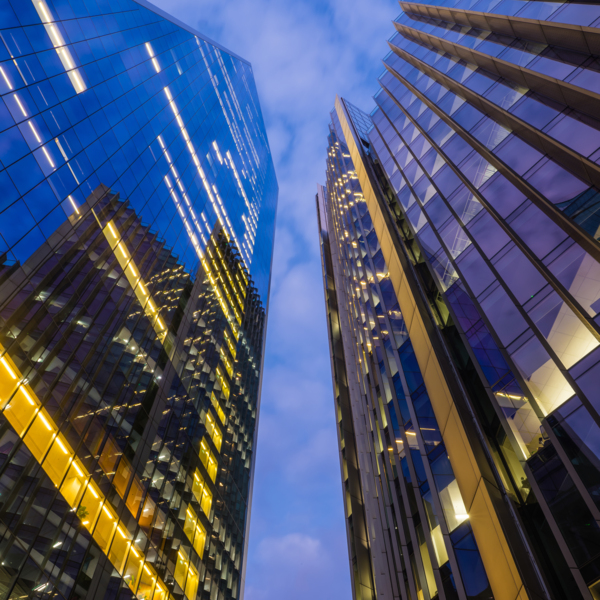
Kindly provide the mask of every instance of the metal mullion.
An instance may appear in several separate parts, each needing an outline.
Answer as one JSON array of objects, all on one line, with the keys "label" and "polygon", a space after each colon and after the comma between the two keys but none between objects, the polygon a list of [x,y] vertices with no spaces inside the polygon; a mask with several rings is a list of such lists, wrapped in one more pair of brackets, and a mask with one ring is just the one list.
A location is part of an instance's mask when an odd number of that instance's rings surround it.
[{"label": "metal mullion", "polygon": [[[454,552],[454,548],[449,537],[450,532],[446,520],[439,498],[439,492],[431,469],[425,444],[423,439],[419,421],[416,415],[411,395],[407,395],[407,406],[411,416],[411,420],[416,436],[421,458],[426,474],[427,479],[432,495],[438,520],[442,528],[444,543],[448,551],[449,561],[452,556],[452,563],[451,561],[453,575],[457,581],[457,591],[462,600],[466,600],[466,593],[464,587],[462,575],[459,569]],[[420,504],[419,502],[419,510],[423,524],[429,524],[424,509],[422,496],[419,491]],[[426,536],[430,553],[434,554],[430,531],[428,526]],[[408,440],[404,426],[399,424],[404,435],[406,444]],[[416,475],[411,470],[411,475],[416,483]],[[404,451],[407,456],[410,454],[410,447],[407,443],[408,452]],[[428,393],[425,383],[423,383],[426,393]],[[408,466],[411,466],[412,460],[412,456]],[[436,423],[439,430],[439,426],[436,419]],[[438,573],[441,565],[438,565]]]},{"label": "metal mullion", "polygon": [[[513,362],[504,345],[500,342],[494,329],[491,325],[484,311],[479,308],[478,310],[479,314],[502,354],[508,365],[512,367],[510,370],[518,374],[518,380],[530,402],[534,408],[538,408],[537,403],[533,401],[533,397],[529,389],[523,382],[519,372],[512,364]],[[462,283],[466,288],[470,298],[477,308],[479,303],[471,291],[470,287],[461,274],[461,270],[456,267],[456,263],[454,259],[448,251],[445,244],[439,235],[436,229],[432,224],[428,214],[424,210],[422,211],[433,232],[439,242],[447,257],[458,274]],[[519,310],[520,306],[513,298],[512,292],[503,284],[503,280],[497,276],[494,266],[490,264],[485,255],[481,252],[477,243],[473,240],[470,240],[474,247],[479,251],[483,259],[494,274],[501,287],[510,294],[508,295]],[[438,288],[444,298],[446,294],[445,291],[441,290],[429,259],[426,259],[425,262]],[[443,195],[438,193],[443,200],[446,206],[450,209],[451,213],[457,220],[460,224],[460,220],[452,208]],[[415,161],[421,166],[409,145],[405,143],[402,137],[397,133],[399,137],[412,154]],[[422,254],[426,256],[421,247],[418,237],[414,234],[414,238]],[[378,127],[376,126],[381,138],[384,142],[388,150],[387,144]],[[422,208],[422,204],[417,195],[413,193],[419,206]],[[541,414],[537,414],[540,419],[546,415]],[[439,151],[436,144],[431,147]],[[412,185],[407,182],[407,184],[412,191]],[[470,235],[467,230],[463,227],[470,239]],[[432,186],[436,184],[430,179]],[[381,109],[383,113],[387,115],[383,109]],[[400,170],[403,174],[403,170],[399,167]],[[535,329],[532,330],[535,336]],[[401,206],[402,211],[405,212],[403,208]],[[539,413],[539,408],[536,412]],[[427,138],[430,143],[432,142]]]},{"label": "metal mullion", "polygon": [[[409,28],[394,21],[396,30],[403,35],[415,39],[415,32],[422,43],[453,55],[470,63],[485,67],[495,74],[509,78],[518,83],[525,83],[525,86],[535,91],[544,90],[544,94],[558,101],[562,104],[566,104],[564,99],[563,90],[568,90],[571,99],[576,101],[574,107],[595,118],[600,103],[600,95],[591,91],[531,69],[517,65],[503,59],[424,32],[419,30]],[[390,47],[394,48],[393,44],[389,43]]]},{"label": "metal mullion", "polygon": [[[351,319],[348,309],[348,305],[343,302],[346,292],[344,284],[345,277],[340,271],[341,264],[340,255],[343,251],[343,246],[340,242],[340,227],[336,212],[338,208],[328,202],[326,208],[333,226],[332,231],[335,242],[332,249],[337,256],[339,261],[336,265],[332,251],[333,276],[335,288],[339,289],[341,302],[338,302],[338,318],[340,325],[340,336],[342,348],[342,356],[344,368],[346,372],[348,399],[349,418],[352,426],[356,464],[356,482],[360,489],[362,504],[359,508],[358,521],[362,521],[368,535],[368,524],[366,520],[366,502],[360,464],[360,454],[356,437],[357,431],[356,422],[359,416],[355,414],[353,404],[353,396],[356,400],[357,386],[361,384],[352,376],[360,373],[357,363],[356,349],[358,346],[355,339],[351,344],[347,338],[349,334],[353,338]],[[374,592],[375,580],[374,568],[372,557],[368,557],[368,565],[371,580],[370,584]],[[335,186],[331,186],[330,196],[336,197]],[[362,395],[359,388],[358,393],[358,402],[362,404]],[[349,527],[347,517],[345,526]],[[355,526],[353,522],[353,530],[355,534]],[[344,505],[346,509],[346,502],[344,497]],[[357,563],[359,558],[357,553],[356,557]],[[353,514],[356,507],[353,506]],[[345,323],[346,319],[350,323]]]},{"label": "metal mullion", "polygon": [[[419,423],[414,410],[410,393],[406,393],[409,390],[406,388],[405,395],[411,416],[416,435],[419,448],[426,472],[429,486],[433,493],[436,511],[441,516],[439,519],[441,525],[443,523],[446,534],[444,537],[445,545],[449,534],[439,499],[438,493],[425,450],[425,445],[422,439]],[[423,524],[423,530],[431,560],[431,556],[436,556],[435,562],[437,565],[437,557],[434,550],[429,527],[425,526],[428,522],[423,503],[423,499],[419,491],[417,503],[420,517]],[[458,581],[459,587],[458,593],[462,600],[466,600],[465,592],[462,581],[462,577],[455,559],[453,547],[451,545],[449,554],[453,559],[453,574],[456,569],[455,577]],[[412,463],[412,456],[410,456],[410,447],[407,442],[404,425],[399,422],[399,426],[405,437],[406,448],[408,448],[408,452],[404,452],[411,471],[411,476],[416,483],[416,472]],[[438,564],[434,571],[439,592],[444,599],[445,597],[439,569],[441,565]],[[388,374],[391,372],[387,355],[383,344],[379,344],[382,349],[382,355]],[[361,231],[367,246],[367,255],[372,262],[371,250],[368,246],[361,221],[359,218]],[[380,380],[380,387],[383,388],[383,375],[376,369],[375,377]],[[383,341],[380,324],[378,320],[376,322],[379,335],[379,341]],[[400,368],[398,369],[402,374],[403,384],[405,381],[404,369],[399,359]],[[368,289],[367,293],[373,306],[372,290]],[[378,403],[374,403],[374,408],[377,414],[379,414],[379,408]],[[397,449],[394,444],[392,453],[397,454]],[[399,357],[398,350],[394,348],[394,354]],[[386,418],[390,423],[389,415],[386,413]],[[380,292],[379,281],[377,285]],[[386,375],[389,383],[390,377]],[[392,384],[389,389],[393,389]],[[383,452],[387,452],[384,447]]]},{"label": "metal mullion", "polygon": [[[393,68],[385,64],[386,69],[442,120],[464,139],[467,143],[490,163],[541,210],[549,218],[600,263],[600,249],[597,242],[571,219],[547,200],[532,186],[518,175],[492,152],[443,111],[423,93]],[[412,56],[401,48],[393,47],[395,52],[405,61],[437,81],[431,72],[437,70]],[[504,220],[495,215],[495,210],[491,209],[492,214],[503,228],[507,227]],[[483,199],[482,203],[490,210],[489,203]],[[397,105],[398,103],[394,96],[388,92]]]},{"label": "metal mullion", "polygon": [[[588,158],[541,130],[536,129],[529,124],[505,109],[499,106],[482,95],[478,94],[463,84],[443,73],[436,68],[412,56],[414,62],[422,63],[417,67],[433,79],[439,82],[445,87],[456,94],[464,97],[469,103],[485,113],[490,114],[495,122],[499,123],[533,146],[543,154],[548,155],[559,163],[568,165],[576,176],[582,179],[586,179],[590,186],[600,187],[600,166],[595,163]],[[581,168],[574,169],[574,163],[580,164]],[[565,104],[564,109],[570,108]]]},{"label": "metal mullion", "polygon": [[[420,452],[429,486],[431,491],[439,523],[442,528],[444,542],[448,555],[460,600],[466,600],[466,594],[463,582],[463,577],[460,571],[449,535],[450,534],[441,505],[439,498],[439,492],[432,473],[419,425],[411,398],[407,396],[409,410],[411,414],[411,420],[415,426],[415,431]],[[423,527],[430,555],[435,556],[437,562],[437,556],[433,547],[429,525],[421,494],[419,494],[418,508],[422,523],[428,525]],[[408,452],[404,451],[407,457],[410,452],[410,448],[408,444],[404,425],[399,423],[405,442]],[[440,575],[439,587],[443,592],[443,586]],[[436,570],[439,576],[439,570],[441,566],[439,563]],[[398,454],[396,445],[394,448],[394,455]],[[409,469],[412,462],[412,456],[409,465]],[[411,477],[415,478],[412,470]]]},{"label": "metal mullion", "polygon": [[569,569],[570,570],[581,593],[585,600],[593,600],[588,588],[584,581],[579,568],[576,563],[557,523],[549,507],[529,466],[530,465],[526,465],[526,472],[530,483],[544,515],[557,542]]},{"label": "metal mullion", "polygon": [[[404,425],[399,423],[401,433],[404,437],[403,441],[405,450],[405,456],[409,470],[412,482],[412,492],[414,495],[415,501],[421,522],[423,525],[423,530],[431,560],[431,556],[433,549],[428,529],[424,525],[428,523],[423,503],[423,501],[417,481],[416,470],[413,463],[407,436]],[[416,558],[418,550],[418,559],[417,564],[423,569],[422,560],[420,554],[418,540],[415,538],[412,540]],[[373,379],[381,380],[382,376],[377,369],[372,369]],[[418,423],[414,417],[413,411],[411,414],[411,420],[415,429],[415,434],[418,427]],[[416,534],[415,525],[410,525],[411,537]],[[420,573],[426,586],[427,585],[423,570],[423,573]],[[377,412],[376,405],[377,403],[373,402],[373,407]],[[442,589],[441,580],[435,583],[441,584],[438,587]],[[406,501],[408,501],[408,496],[406,495]],[[439,564],[437,570],[439,575]],[[431,487],[431,481],[428,481],[428,482]],[[419,447],[420,452],[423,447]],[[410,399],[409,395],[406,399]],[[393,451],[394,455],[397,452]],[[411,515],[410,520],[413,520]],[[412,400],[410,404],[412,407]],[[399,472],[399,478],[401,477]]]},{"label": "metal mullion", "polygon": [[[581,397],[583,402],[590,408],[592,409],[592,414],[596,414],[595,411],[583,394],[575,380],[570,374],[568,370],[564,367],[547,341],[541,334],[529,316],[517,301],[512,292],[504,282],[503,279],[497,276],[497,280],[509,296],[524,319],[551,358],[557,365],[575,392],[577,394]],[[477,193],[473,192],[474,189],[468,181],[464,179],[462,173],[458,168],[453,166],[444,152],[424,133],[422,129],[412,118],[397,101],[390,93],[390,96],[394,101],[405,113],[411,121],[427,139],[434,149],[440,153],[447,162],[448,166],[460,177],[462,183],[479,199],[480,197]],[[597,339],[600,338],[600,332],[597,331],[597,326],[592,329],[590,326],[590,321],[586,320],[582,320],[583,324],[587,326],[588,330],[595,335]],[[578,305],[573,305],[572,301],[568,298],[563,297],[559,290],[554,290],[559,293],[561,297],[577,315],[579,311],[574,310]],[[499,222],[503,221],[493,213],[490,209],[486,201],[481,202],[495,219]],[[496,269],[488,260],[483,253],[482,257],[494,274],[496,274]],[[514,243],[519,247],[514,239],[510,229],[506,230]],[[446,256],[452,263],[459,274],[460,270],[456,269],[456,265],[453,258]],[[600,415],[594,417],[599,425],[600,427]],[[432,228],[437,237],[438,235],[436,229]],[[424,213],[428,221],[429,222],[428,214]],[[478,250],[479,248],[473,240],[473,243]],[[408,87],[408,82],[403,81]],[[463,278],[463,284],[467,285]],[[486,324],[488,324],[487,319],[485,317]],[[462,231],[467,231],[464,227]],[[433,186],[435,184],[431,179]],[[552,282],[547,282],[551,285],[552,285]],[[412,90],[416,95],[416,91]],[[426,263],[430,263],[428,259]],[[480,304],[477,300],[476,304]],[[442,194],[439,195],[444,198]]]},{"label": "metal mullion", "polygon": [[[414,586],[410,564],[406,565],[408,556],[407,549],[408,544],[405,529],[408,525],[407,520],[402,512],[402,505],[403,499],[398,497],[395,484],[390,486],[391,503],[394,505],[387,508],[393,516],[393,521],[395,521],[395,530],[396,544],[399,546],[398,551],[400,555],[398,562],[401,570],[400,573],[405,574],[409,580],[409,590],[410,588],[410,582]],[[403,600],[407,600],[405,586],[401,586],[401,591],[403,594]],[[399,488],[402,486],[401,480],[402,478],[399,473],[397,479]],[[403,495],[407,495],[405,489]],[[395,463],[399,461],[394,460]]]},{"label": "metal mullion", "polygon": [[[385,510],[388,524],[392,526],[388,528],[389,542],[393,550],[394,564],[396,579],[399,591],[398,595],[404,600],[408,600],[406,587],[404,584],[404,577],[405,571],[402,558],[401,546],[400,541],[396,533],[396,524],[397,518],[390,505],[386,505]],[[391,485],[390,487],[390,497],[391,495]]]},{"label": "metal mullion", "polygon": [[[525,18],[517,15],[513,16],[490,12],[482,12],[452,7],[443,6],[444,12],[448,14],[454,23],[469,27],[481,28],[481,20],[484,19],[489,30],[494,33],[570,49],[587,54],[595,54],[594,50],[600,42],[600,37],[597,29],[589,26],[572,25],[558,21],[550,21]],[[408,15],[414,13],[423,16],[446,21],[440,14],[441,7],[433,4],[417,4],[413,2],[401,0],[402,10]],[[522,34],[516,26],[522,26],[528,33]]]},{"label": "metal mullion", "polygon": [[401,570],[401,563],[397,554],[397,550],[394,539],[391,534],[391,527],[393,527],[393,519],[391,519],[389,489],[390,488],[389,481],[388,472],[385,468],[385,461],[380,454],[375,454],[375,460],[377,461],[379,470],[385,474],[387,486],[383,485],[381,475],[375,485],[381,489],[378,489],[378,497],[383,499],[383,503],[378,502],[379,512],[385,520],[386,527],[381,529],[383,529],[382,534],[385,540],[387,532],[387,539],[385,545],[388,549],[387,556],[388,565],[392,567],[393,571],[396,576],[392,578],[392,585],[394,596],[399,596],[399,590],[403,588],[402,582],[398,576],[398,573],[402,573],[402,570],[398,571],[399,566]]},{"label": "metal mullion", "polygon": [[[459,403],[455,405],[463,424],[475,434],[477,443],[485,458],[485,464],[478,463],[479,468],[484,467],[484,473],[488,468],[495,486],[505,501],[507,513],[500,513],[501,523],[506,524],[506,518],[516,530],[512,538],[522,545],[522,551],[533,568],[537,585],[530,583],[535,589],[538,585],[545,594],[546,585],[539,570],[535,566],[532,552],[513,505],[509,500],[486,442],[486,438],[480,424],[476,418],[472,404],[451,357],[447,344],[435,322],[423,285],[408,257],[405,246],[394,224],[395,220],[388,205],[383,201],[384,196],[383,192],[370,163],[364,159],[364,150],[355,143],[365,171],[365,176],[372,187],[376,207],[380,209],[385,224],[391,235],[392,245],[408,283],[413,291],[413,296],[416,303],[415,309],[421,315],[426,331],[429,335],[434,354],[445,359],[439,361],[443,377],[451,394],[456,394]],[[344,111],[343,101],[340,101],[337,111]]]},{"label": "metal mullion", "polygon": [[577,489],[585,502],[593,517],[600,527],[600,510],[593,501],[588,490],[578,474],[557,437],[553,429],[548,423],[547,419],[544,419],[543,426],[567,471],[574,482]]},{"label": "metal mullion", "polygon": [[[416,587],[412,578],[412,569],[410,564],[410,560],[408,557],[408,553],[406,553],[406,560],[408,560],[408,565],[404,565],[406,570],[409,578],[409,587],[411,582],[414,587],[413,592],[416,598]],[[365,383],[360,367],[356,371],[361,374],[362,385],[368,389],[368,393],[372,396],[374,395],[374,382],[372,381],[368,386],[366,381]],[[351,304],[358,302],[364,302],[364,298],[362,296],[362,290],[359,283],[359,298],[353,293],[349,294],[352,299]],[[411,541],[415,550],[414,554],[418,565],[420,564],[420,555],[417,559],[418,547],[418,543],[415,537]],[[369,364],[369,369],[370,379],[372,380],[381,375],[375,375],[376,369],[373,368],[373,364]],[[338,216],[338,230],[341,234],[345,231],[345,227],[340,227],[340,223],[343,223],[341,216]],[[354,323],[354,319],[350,319],[350,329],[356,331],[359,325]],[[408,527],[411,532],[411,538],[415,535],[414,531],[414,527]],[[344,252],[346,252],[345,241],[340,244]],[[355,336],[356,345],[360,347],[363,343],[358,343],[358,339]],[[334,210],[336,214],[341,210],[337,205]],[[364,338],[370,337],[369,334],[364,332],[360,333],[366,337]],[[348,285],[352,288],[355,283],[348,281]],[[370,252],[367,250],[369,260],[371,260]],[[350,226],[356,229],[353,221]],[[424,572],[419,574],[424,578]],[[361,230],[364,236],[364,233],[361,225]],[[369,295],[372,303],[372,298],[369,293]],[[365,310],[364,312],[367,316],[368,321],[368,316]],[[377,403],[372,402],[370,403],[374,405]],[[346,239],[343,235],[341,239]],[[358,314],[362,314],[362,309]],[[365,415],[368,410],[368,406],[367,405],[367,411],[365,411]],[[356,260],[353,256],[352,261]],[[369,429],[368,423],[366,428]],[[368,355],[372,355],[371,351]],[[406,493],[404,495],[407,500]],[[422,564],[420,570],[422,572]],[[350,259],[345,259],[349,261],[350,263]],[[365,409],[363,406],[363,412]],[[403,588],[402,584],[400,587]],[[402,581],[398,583],[403,583]]]}]

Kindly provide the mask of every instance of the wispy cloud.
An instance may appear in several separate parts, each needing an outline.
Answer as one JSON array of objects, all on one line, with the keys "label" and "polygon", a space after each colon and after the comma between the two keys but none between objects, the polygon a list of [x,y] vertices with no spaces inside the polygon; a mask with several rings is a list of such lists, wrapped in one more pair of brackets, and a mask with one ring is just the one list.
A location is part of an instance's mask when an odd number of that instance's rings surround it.
[{"label": "wispy cloud", "polygon": [[369,112],[373,106],[372,95],[377,89],[376,77],[383,71],[381,60],[389,50],[385,40],[393,33],[392,19],[400,12],[395,0],[153,0],[158,5],[250,61],[253,68],[276,167],[280,191],[271,300],[247,576],[246,600],[304,600],[308,595],[315,600],[347,600],[350,596],[350,584],[328,347],[314,201],[316,183],[324,180],[329,113],[338,93]]},{"label": "wispy cloud", "polygon": [[254,561],[270,576],[259,586],[254,576],[247,586],[246,596],[256,600],[270,600],[274,598],[333,598],[340,597],[340,583],[331,578],[330,574],[334,569],[339,555],[346,553],[346,547],[339,544],[324,543],[321,539],[302,534],[295,533],[277,537],[265,537],[254,548]]}]

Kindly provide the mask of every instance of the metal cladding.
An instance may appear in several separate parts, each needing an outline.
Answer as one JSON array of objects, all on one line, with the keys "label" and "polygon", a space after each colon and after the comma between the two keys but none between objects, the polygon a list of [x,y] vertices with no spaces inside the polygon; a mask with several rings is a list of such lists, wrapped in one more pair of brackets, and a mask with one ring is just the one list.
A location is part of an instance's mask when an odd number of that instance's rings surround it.
[{"label": "metal cladding", "polygon": [[600,428],[600,243],[600,122],[597,117],[600,5],[586,4],[483,0],[441,1],[429,3],[403,3],[370,116],[338,97],[329,128],[326,187],[319,188],[317,199],[349,544],[355,598],[545,600],[595,599],[600,597]]}]

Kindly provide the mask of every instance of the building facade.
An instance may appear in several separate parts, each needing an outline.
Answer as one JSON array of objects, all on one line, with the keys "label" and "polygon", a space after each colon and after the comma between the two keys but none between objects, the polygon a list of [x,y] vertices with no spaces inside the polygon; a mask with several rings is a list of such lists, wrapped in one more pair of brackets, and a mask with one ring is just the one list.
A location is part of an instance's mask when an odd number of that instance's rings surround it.
[{"label": "building facade", "polygon": [[329,128],[326,186],[318,188],[317,203],[354,598],[545,600],[600,599],[600,244],[600,144],[598,52],[600,5],[488,0],[441,0],[429,3],[403,2],[370,116],[338,97]]},{"label": "building facade", "polygon": [[0,6],[0,183],[0,596],[4,598],[217,600],[241,598],[243,592],[277,194],[277,183],[250,64],[142,0],[10,0]]}]

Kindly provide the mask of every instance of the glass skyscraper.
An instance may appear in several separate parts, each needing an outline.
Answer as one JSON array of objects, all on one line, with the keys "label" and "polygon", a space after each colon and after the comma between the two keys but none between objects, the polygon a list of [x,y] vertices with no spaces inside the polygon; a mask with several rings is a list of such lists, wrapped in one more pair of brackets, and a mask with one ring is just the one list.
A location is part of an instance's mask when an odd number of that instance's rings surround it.
[{"label": "glass skyscraper", "polygon": [[600,253],[600,65],[598,61],[600,5],[516,0],[435,0],[428,3],[402,2],[373,111],[367,115],[339,97],[331,114],[325,187],[319,187],[317,200],[350,558],[355,599],[450,600],[595,600],[600,598]]},{"label": "glass skyscraper", "polygon": [[142,0],[3,0],[0,9],[0,598],[223,600],[242,596],[278,187],[250,64]]}]

